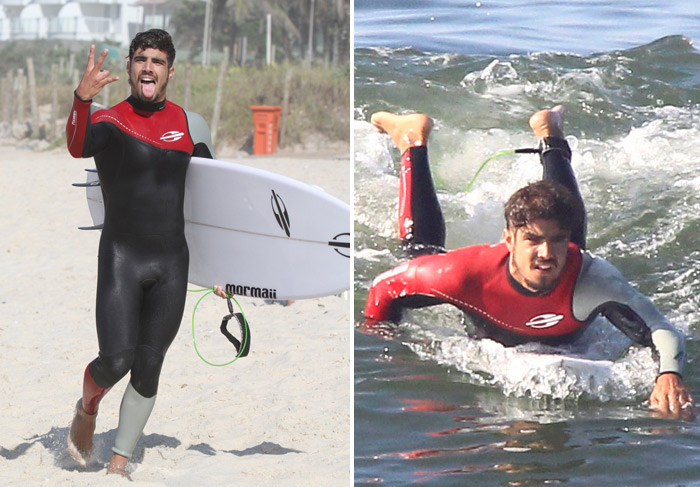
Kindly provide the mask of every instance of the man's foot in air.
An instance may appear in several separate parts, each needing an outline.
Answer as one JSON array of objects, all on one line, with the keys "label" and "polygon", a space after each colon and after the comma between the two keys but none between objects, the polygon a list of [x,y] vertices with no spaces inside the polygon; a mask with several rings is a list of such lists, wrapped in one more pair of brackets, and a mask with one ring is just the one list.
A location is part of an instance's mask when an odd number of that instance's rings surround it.
[{"label": "man's foot in air", "polygon": [[431,118],[426,115],[421,113],[400,115],[384,111],[374,113],[371,117],[371,123],[376,126],[379,130],[388,134],[402,155],[409,147],[423,146],[427,145],[428,138],[433,126],[433,122]]},{"label": "man's foot in air", "polygon": [[529,120],[529,124],[535,135],[540,140],[546,137],[553,137],[564,138],[563,129],[563,114],[565,109],[562,105],[558,105],[553,108],[538,111],[531,116]]}]

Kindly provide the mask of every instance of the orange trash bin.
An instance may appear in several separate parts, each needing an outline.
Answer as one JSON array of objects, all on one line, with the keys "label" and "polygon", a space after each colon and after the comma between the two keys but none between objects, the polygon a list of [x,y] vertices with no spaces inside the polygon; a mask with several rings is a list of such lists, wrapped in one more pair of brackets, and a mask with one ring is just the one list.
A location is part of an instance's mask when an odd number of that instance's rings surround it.
[{"label": "orange trash bin", "polygon": [[253,151],[254,155],[270,154],[275,153],[277,145],[279,133],[279,124],[282,106],[273,106],[257,105],[249,107],[253,112],[254,134],[254,143]]}]

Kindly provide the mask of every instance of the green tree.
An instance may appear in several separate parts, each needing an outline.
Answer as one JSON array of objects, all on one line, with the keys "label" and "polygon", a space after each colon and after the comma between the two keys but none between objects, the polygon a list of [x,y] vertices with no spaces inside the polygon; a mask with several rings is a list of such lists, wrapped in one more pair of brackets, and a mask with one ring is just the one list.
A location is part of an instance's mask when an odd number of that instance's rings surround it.
[{"label": "green tree", "polygon": [[[309,43],[309,35],[313,29],[313,58],[336,64],[348,62],[350,49],[349,42],[349,0],[212,0],[212,48],[218,50],[227,45],[233,59],[236,43],[244,36],[247,40],[247,49],[249,58],[255,53],[264,53],[266,45],[266,16],[270,13],[272,21],[272,43],[279,47],[285,60],[305,60]],[[190,52],[190,60],[201,53],[204,31],[205,2],[198,0],[177,0],[179,4],[171,19],[171,28],[178,44]]]},{"label": "green tree", "polygon": [[201,53],[203,38],[203,31],[205,12],[205,2],[198,0],[178,0],[178,6],[171,16],[169,27],[173,36],[176,45],[179,49],[183,49],[189,51],[188,61],[192,62],[197,55]]}]

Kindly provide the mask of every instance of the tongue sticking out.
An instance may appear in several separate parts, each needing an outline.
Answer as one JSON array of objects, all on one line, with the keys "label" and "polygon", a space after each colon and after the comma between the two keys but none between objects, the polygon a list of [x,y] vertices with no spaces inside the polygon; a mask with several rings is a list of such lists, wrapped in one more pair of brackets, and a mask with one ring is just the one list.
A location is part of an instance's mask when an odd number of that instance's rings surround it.
[{"label": "tongue sticking out", "polygon": [[155,83],[151,82],[143,82],[142,80],[141,84],[142,92],[145,98],[149,99],[153,97],[155,93],[156,86]]}]

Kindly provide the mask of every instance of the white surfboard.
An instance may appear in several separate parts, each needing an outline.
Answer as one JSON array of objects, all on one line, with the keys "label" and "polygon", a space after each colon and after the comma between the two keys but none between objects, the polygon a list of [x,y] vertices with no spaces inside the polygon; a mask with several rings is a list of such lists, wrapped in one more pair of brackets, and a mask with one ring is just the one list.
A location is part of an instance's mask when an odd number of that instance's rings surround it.
[{"label": "white surfboard", "polygon": [[[349,288],[351,264],[350,253],[350,214],[348,205],[318,188],[281,175],[236,163],[202,158],[192,158],[187,172],[184,211],[186,223],[185,229],[190,255],[189,282],[204,287],[223,285],[232,294],[271,299],[298,299],[337,294]],[[88,204],[94,225],[99,228],[104,223],[104,203],[96,172],[89,170],[86,184]]]},{"label": "white surfboard", "polygon": [[610,375],[614,362],[610,360],[595,360],[573,355],[521,352],[518,357],[530,363],[535,367],[542,369],[550,367],[566,369],[574,371],[578,375],[584,376],[589,375]]}]

